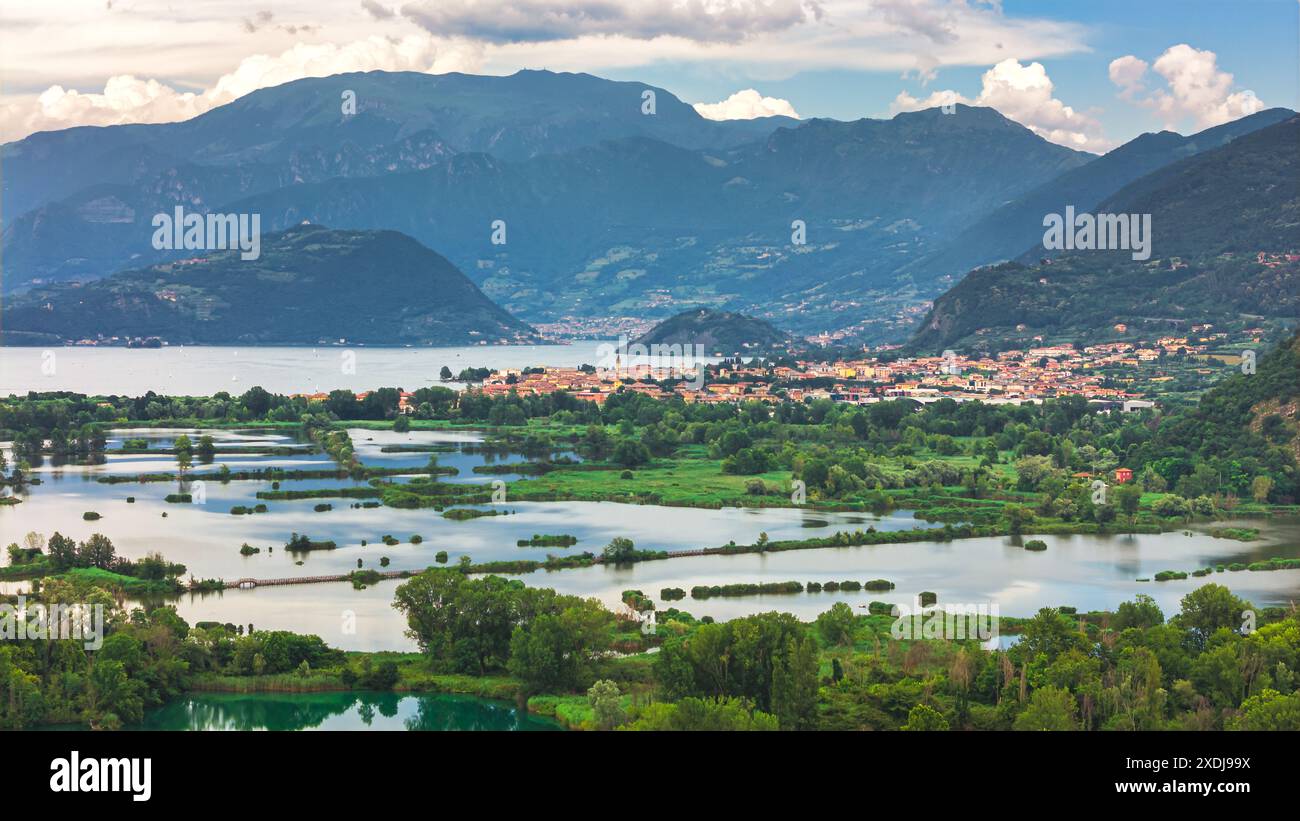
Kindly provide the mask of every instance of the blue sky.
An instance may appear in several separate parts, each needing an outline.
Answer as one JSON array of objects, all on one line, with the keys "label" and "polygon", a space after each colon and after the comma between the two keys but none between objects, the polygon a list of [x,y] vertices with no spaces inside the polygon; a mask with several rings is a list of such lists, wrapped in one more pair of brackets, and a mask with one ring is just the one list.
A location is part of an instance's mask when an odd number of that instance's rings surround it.
[{"label": "blue sky", "polygon": [[[1074,108],[1092,111],[1109,140],[1117,145],[1146,131],[1157,131],[1170,125],[1182,133],[1192,133],[1205,126],[1190,114],[1170,117],[1121,98],[1107,71],[1111,60],[1131,54],[1152,64],[1167,48],[1181,43],[1216,54],[1218,68],[1233,75],[1233,88],[1253,90],[1266,107],[1300,108],[1300,4],[1291,0],[1098,0],[1091,2],[1034,2],[1003,0],[1004,16],[1045,18],[1079,24],[1085,28],[1080,52],[1039,59],[1053,83],[1055,96]],[[696,64],[673,63],[606,72],[611,78],[646,81],[669,88],[687,100],[723,100],[737,85],[752,86],[762,94],[788,100],[801,116],[843,119],[892,116],[890,103],[901,89],[921,99],[935,89],[952,89],[972,99],[978,95],[988,64],[943,66],[927,84],[916,77],[901,78],[898,71],[830,70],[802,71],[785,78],[767,79]]]},{"label": "blue sky", "polygon": [[508,74],[525,67],[579,72],[664,86],[708,116],[721,119],[779,113],[840,118],[879,117],[953,100],[992,106],[1048,139],[1083,150],[1106,151],[1144,131],[1171,127],[1185,134],[1271,106],[1297,107],[1300,28],[1300,4],[1294,0],[1095,0],[1072,2],[1013,0],[190,0],[49,0],[0,11],[0,142],[59,127],[184,120],[260,88],[304,77],[370,69]]}]

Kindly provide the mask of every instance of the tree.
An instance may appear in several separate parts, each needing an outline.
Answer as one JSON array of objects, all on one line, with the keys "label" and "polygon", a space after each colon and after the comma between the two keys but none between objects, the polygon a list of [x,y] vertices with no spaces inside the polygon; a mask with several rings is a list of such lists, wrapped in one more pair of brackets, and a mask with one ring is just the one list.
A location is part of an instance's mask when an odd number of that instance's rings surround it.
[{"label": "tree", "polygon": [[1273,479],[1267,475],[1261,475],[1256,477],[1252,480],[1251,487],[1252,497],[1256,503],[1266,504],[1274,485]]},{"label": "tree", "polygon": [[1076,705],[1074,696],[1067,690],[1049,685],[1034,690],[1026,708],[1016,719],[1013,726],[1016,731],[1046,730],[1051,731],[1067,731],[1080,729],[1076,717]]},{"label": "tree", "polygon": [[1041,654],[1051,661],[1061,654],[1071,649],[1080,648],[1085,644],[1084,640],[1075,629],[1072,621],[1058,610],[1051,608],[1041,608],[1036,615],[1025,624],[1021,641],[1014,649],[1018,652],[1024,652],[1031,658]]},{"label": "tree", "polygon": [[624,537],[616,537],[602,550],[602,556],[605,562],[615,564],[631,562],[636,555],[633,541]]},{"label": "tree", "polygon": [[439,374],[439,379],[444,382],[453,380],[453,374],[450,368],[446,365],[441,367]]},{"label": "tree", "polygon": [[1032,524],[1035,518],[1033,512],[1021,505],[1009,504],[1003,508],[1003,516],[1009,531],[1013,535],[1018,535],[1022,533],[1026,525]]},{"label": "tree", "polygon": [[191,466],[192,460],[192,445],[191,441],[186,434],[182,434],[175,439],[174,450],[179,469],[183,473]]},{"label": "tree", "polygon": [[393,431],[395,432],[402,433],[409,432],[411,428],[411,423],[409,417],[404,414],[398,414],[395,418],[393,424]]},{"label": "tree", "polygon": [[1240,715],[1229,722],[1229,729],[1259,731],[1300,730],[1300,692],[1284,695],[1273,689],[1265,689],[1242,702]]},{"label": "tree", "polygon": [[1024,490],[1037,490],[1042,481],[1057,474],[1049,458],[1045,456],[1026,456],[1017,460],[1014,465],[1019,489]]},{"label": "tree", "polygon": [[420,574],[396,588],[394,607],[406,615],[408,626],[407,633],[430,658],[435,667],[454,672],[484,674],[489,670],[503,668],[508,657],[513,628],[519,619],[519,610],[526,593],[520,585],[497,576],[470,578],[457,570],[438,568]]},{"label": "tree", "polygon": [[927,705],[918,703],[910,709],[907,721],[900,729],[906,731],[946,731],[950,729],[949,723],[942,713]]},{"label": "tree", "polygon": [[130,723],[140,721],[143,717],[143,697],[144,684],[128,677],[126,666],[122,662],[99,658],[90,669],[88,695],[89,710],[98,725],[98,719],[106,719],[102,726],[116,726],[123,722]]},{"label": "tree", "polygon": [[1238,630],[1241,626],[1244,612],[1253,609],[1251,605],[1233,594],[1224,586],[1211,583],[1203,586],[1184,596],[1181,602],[1181,613],[1177,618],[1182,626],[1190,630],[1197,643],[1202,647],[1211,634],[1220,629]]},{"label": "tree", "polygon": [[1131,525],[1134,521],[1139,508],[1142,492],[1141,488],[1133,483],[1126,483],[1117,487],[1114,493],[1115,502],[1121,513],[1128,517]]},{"label": "tree", "polygon": [[1137,594],[1133,601],[1120,603],[1111,626],[1119,632],[1129,628],[1146,629],[1164,623],[1164,615],[1151,596],[1144,594]]},{"label": "tree", "polygon": [[782,729],[791,730],[806,730],[815,728],[818,685],[818,663],[815,645],[810,637],[805,636],[801,639],[790,638],[783,658],[776,660],[773,667],[771,692],[772,708]]},{"label": "tree", "polygon": [[595,659],[608,649],[613,616],[596,600],[571,599],[573,603],[558,614],[547,613],[536,616],[530,624],[515,626],[511,640],[508,669],[534,691],[574,690],[580,687],[589,678],[591,666]]},{"label": "tree", "polygon": [[599,459],[605,458],[612,447],[612,442],[609,433],[603,426],[593,424],[588,426],[578,446],[579,450],[590,458]]},{"label": "tree", "polygon": [[73,538],[62,536],[57,530],[50,538],[47,544],[48,553],[50,562],[56,570],[64,570],[76,566],[78,554],[77,544]]},{"label": "tree", "polygon": [[612,454],[613,461],[627,468],[632,468],[647,464],[650,460],[650,453],[646,445],[638,440],[627,438],[621,438],[614,447]]},{"label": "tree", "polygon": [[270,409],[272,401],[272,395],[261,386],[254,386],[239,397],[239,402],[249,413],[252,418],[257,419],[264,418]]},{"label": "tree", "polygon": [[205,463],[210,463],[214,460],[216,451],[215,444],[213,437],[205,434],[201,436],[195,451],[201,461]]},{"label": "tree", "polygon": [[604,730],[609,730],[620,725],[627,719],[621,704],[621,695],[617,684],[609,680],[598,680],[588,690],[588,700],[593,710],[598,728]]},{"label": "tree", "polygon": [[816,620],[816,626],[820,635],[829,645],[840,646],[851,644],[856,623],[856,618],[850,606],[843,602],[836,602],[831,608],[818,616]]},{"label": "tree", "polygon": [[85,542],[81,543],[78,551],[77,566],[86,567],[94,567],[105,570],[112,570],[116,561],[114,545],[109,538],[101,534],[95,533]]}]

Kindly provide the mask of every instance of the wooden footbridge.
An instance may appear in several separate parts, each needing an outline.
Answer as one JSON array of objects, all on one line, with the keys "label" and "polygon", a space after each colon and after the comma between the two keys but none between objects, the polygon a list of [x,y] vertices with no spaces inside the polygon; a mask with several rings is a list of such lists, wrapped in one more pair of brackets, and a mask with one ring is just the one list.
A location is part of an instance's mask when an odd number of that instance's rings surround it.
[{"label": "wooden footbridge", "polygon": [[[225,588],[252,589],[259,587],[321,583],[328,582],[350,581],[353,577],[353,572],[342,574],[266,579],[242,578],[233,583],[224,583]],[[382,579],[390,579],[407,577],[413,575],[411,571],[399,570],[395,571],[378,571],[377,576]]]}]

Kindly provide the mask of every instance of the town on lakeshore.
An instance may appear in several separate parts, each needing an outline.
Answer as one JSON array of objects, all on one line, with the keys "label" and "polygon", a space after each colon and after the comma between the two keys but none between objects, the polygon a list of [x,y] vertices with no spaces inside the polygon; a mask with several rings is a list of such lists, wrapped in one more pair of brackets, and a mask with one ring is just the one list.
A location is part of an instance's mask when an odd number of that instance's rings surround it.
[{"label": "town on lakeshore", "polygon": [[[1164,336],[1150,341],[1112,342],[1082,347],[1062,344],[1002,352],[996,356],[974,358],[953,353],[943,356],[889,356],[899,346],[883,346],[863,356],[820,360],[811,355],[748,364],[739,358],[687,367],[645,356],[603,368],[591,366],[572,368],[538,367],[494,371],[473,388],[489,395],[546,395],[560,390],[599,404],[623,389],[661,399],[675,394],[687,403],[765,402],[826,400],[855,404],[866,404],[905,397],[924,404],[945,399],[1002,404],[1036,403],[1056,397],[1081,396],[1103,407],[1129,411],[1153,407],[1156,387],[1172,379],[1173,360],[1187,361],[1194,372],[1204,378],[1222,370],[1225,361],[1207,356],[1207,352],[1228,340],[1228,334],[1200,324],[1189,336]],[[1248,328],[1241,335],[1242,344],[1260,344],[1264,329]],[[697,367],[706,371],[702,390],[693,378]],[[1228,356],[1229,365],[1241,360]]]}]

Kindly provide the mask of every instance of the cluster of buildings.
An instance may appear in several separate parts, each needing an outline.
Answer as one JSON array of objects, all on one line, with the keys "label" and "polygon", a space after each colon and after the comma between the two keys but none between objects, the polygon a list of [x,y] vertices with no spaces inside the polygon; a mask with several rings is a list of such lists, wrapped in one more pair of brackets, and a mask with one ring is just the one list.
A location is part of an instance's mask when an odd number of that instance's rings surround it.
[{"label": "cluster of buildings", "polygon": [[[926,404],[946,399],[1001,404],[1036,403],[1057,397],[1080,396],[1104,408],[1126,412],[1155,407],[1134,385],[1138,380],[1138,368],[1174,355],[1203,356],[1228,336],[1202,324],[1186,336],[1167,336],[1151,341],[1115,341],[1078,348],[1071,345],[1046,345],[979,357],[966,357],[947,350],[942,356],[897,358],[879,356],[898,346],[884,346],[860,358],[831,361],[801,360],[789,365],[761,366],[726,362],[711,364],[685,362],[683,366],[667,366],[661,361],[632,365],[615,358],[613,367],[547,367],[497,370],[471,389],[489,396],[569,394],[580,400],[602,404],[614,393],[629,391],[661,399],[676,395],[689,403],[721,403],[825,400],[862,405],[904,397]],[[401,393],[399,408],[404,414],[414,410],[411,392]],[[327,393],[300,395],[310,400],[326,400]],[[1263,334],[1262,329],[1246,329],[1246,339]],[[1147,375],[1143,382],[1159,382],[1164,376]],[[364,401],[367,392],[355,396]]]},{"label": "cluster of buildings", "polygon": [[828,400],[859,405],[905,397],[924,403],[948,399],[1003,404],[1032,403],[1059,396],[1078,395],[1111,408],[1129,411],[1154,406],[1139,393],[1103,375],[1103,370],[1138,366],[1174,351],[1201,352],[1207,347],[1180,337],[1168,337],[1153,343],[1115,342],[1079,349],[1069,346],[1049,346],[1004,352],[994,357],[970,358],[948,352],[945,356],[904,358],[886,362],[867,355],[861,359],[832,361],[799,361],[794,366],[761,367],[727,364],[708,365],[705,378],[696,378],[696,371],[644,365],[589,369],[565,368],[511,369],[494,372],[478,389],[489,395],[571,393],[577,398],[600,404],[620,389],[662,398],[678,394],[685,402],[794,401]]}]

